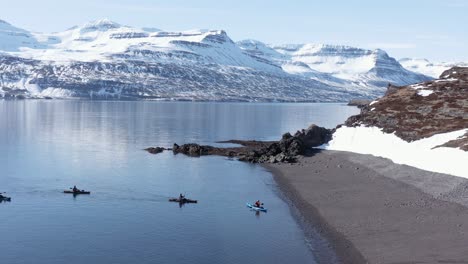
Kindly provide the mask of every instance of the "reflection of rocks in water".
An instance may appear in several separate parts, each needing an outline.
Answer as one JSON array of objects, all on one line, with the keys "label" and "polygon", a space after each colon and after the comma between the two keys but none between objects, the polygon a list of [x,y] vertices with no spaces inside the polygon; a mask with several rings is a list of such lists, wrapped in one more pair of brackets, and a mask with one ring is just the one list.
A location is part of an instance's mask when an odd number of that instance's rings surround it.
[{"label": "reflection of rocks in water", "polygon": [[[298,131],[293,136],[289,133],[284,134],[281,140],[269,142],[261,141],[253,141],[234,140],[219,142],[222,143],[230,143],[242,145],[241,147],[229,147],[223,148],[197,144],[193,143],[181,145],[174,144],[172,149],[174,154],[184,154],[190,156],[217,155],[231,157],[236,157],[240,160],[255,163],[275,163],[279,162],[288,163],[293,163],[297,161],[297,156],[305,154],[308,149],[324,144],[330,140],[333,131],[316,125],[311,125],[309,128]],[[152,147],[146,149],[149,153],[156,154],[166,150],[172,150],[158,147]]]}]

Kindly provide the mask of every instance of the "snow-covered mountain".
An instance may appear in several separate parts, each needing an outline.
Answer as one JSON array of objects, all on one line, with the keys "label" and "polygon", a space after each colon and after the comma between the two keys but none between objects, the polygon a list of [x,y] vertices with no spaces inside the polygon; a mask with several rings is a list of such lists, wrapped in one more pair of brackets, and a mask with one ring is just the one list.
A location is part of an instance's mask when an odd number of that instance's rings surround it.
[{"label": "snow-covered mountain", "polygon": [[395,59],[390,57],[384,50],[367,50],[347,46],[315,44],[266,45],[257,41],[248,40],[239,42],[240,46],[253,56],[257,56],[266,59],[270,59],[278,62],[286,72],[293,74],[302,74],[320,80],[325,80],[336,84],[353,85],[367,87],[384,87],[389,83],[401,85],[427,79],[427,77],[404,69]]},{"label": "snow-covered mountain", "polygon": [[404,58],[399,60],[399,62],[402,66],[411,71],[420,73],[432,77],[437,78],[445,71],[453,67],[468,67],[468,63],[464,62],[431,62],[426,59]]},{"label": "snow-covered mountain", "polygon": [[73,27],[62,32],[52,33],[32,33],[0,20],[0,97],[36,97],[133,98],[175,100],[226,100],[249,101],[345,101],[351,98],[371,98],[381,95],[388,83],[399,85],[408,84],[430,79],[429,77],[406,70],[395,60],[381,50],[371,51],[341,46],[317,45],[293,45],[273,46],[252,40],[234,43],[224,30],[194,30],[178,32],[169,32],[154,28],[137,28],[126,26],[104,19]]}]

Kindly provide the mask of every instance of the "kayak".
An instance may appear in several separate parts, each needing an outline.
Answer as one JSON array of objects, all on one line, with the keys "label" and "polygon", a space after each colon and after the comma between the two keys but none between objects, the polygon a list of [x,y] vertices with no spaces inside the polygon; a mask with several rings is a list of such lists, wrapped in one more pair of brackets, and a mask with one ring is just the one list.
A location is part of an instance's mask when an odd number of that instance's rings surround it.
[{"label": "kayak", "polygon": [[171,202],[186,203],[197,203],[197,200],[193,200],[185,198],[181,199],[177,198],[170,198],[169,201]]},{"label": "kayak", "polygon": [[251,208],[252,210],[259,211],[267,212],[267,209],[263,207],[257,207],[249,203],[246,203],[247,207]]},{"label": "kayak", "polygon": [[92,192],[82,190],[80,191],[65,190],[64,193],[77,195],[80,194],[89,194]]}]

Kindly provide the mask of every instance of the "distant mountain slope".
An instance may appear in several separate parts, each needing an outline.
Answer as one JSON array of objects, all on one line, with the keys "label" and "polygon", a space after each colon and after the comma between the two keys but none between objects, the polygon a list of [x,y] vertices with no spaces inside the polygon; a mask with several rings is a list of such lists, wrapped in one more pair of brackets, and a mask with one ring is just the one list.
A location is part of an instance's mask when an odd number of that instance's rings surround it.
[{"label": "distant mountain slope", "polygon": [[303,74],[307,72],[312,75],[318,75],[322,78],[332,79],[336,82],[340,83],[339,79],[346,80],[356,85],[370,87],[381,87],[385,86],[389,83],[400,85],[417,82],[431,79],[427,76],[412,72],[403,68],[395,59],[390,57],[385,51],[377,49],[373,51],[346,46],[317,44],[301,44],[273,45],[267,46],[262,43],[252,43],[252,41],[242,41],[238,44],[249,52],[248,53],[254,56],[258,56],[276,61],[282,61],[283,69],[290,73]]},{"label": "distant mountain slope", "polygon": [[14,51],[18,51],[22,48],[44,48],[31,33],[23,29],[18,28],[6,22],[7,21],[0,20],[0,50],[3,51],[10,52]]},{"label": "distant mountain slope", "polygon": [[453,67],[459,66],[460,67],[468,67],[468,62],[430,62],[429,60],[425,59],[404,58],[399,60],[399,63],[407,69],[411,71],[417,72],[422,74],[436,78],[440,76],[443,72]]},{"label": "distant mountain slope", "polygon": [[402,85],[430,79],[429,77],[408,71],[383,51],[368,51],[349,47],[318,45],[269,46],[254,40],[234,43],[224,30],[195,30],[179,32],[168,32],[153,28],[134,28],[103,19],[55,33],[31,33],[0,20],[0,97],[43,97],[120,98],[175,100],[214,100],[267,101],[346,101],[352,98],[374,98],[382,94],[388,83]]},{"label": "distant mountain slope", "polygon": [[197,67],[176,63],[149,63],[131,60],[123,62],[72,62],[65,64],[51,64],[46,62],[15,57],[8,57],[2,56],[0,60],[0,84],[2,88],[0,95],[4,97],[13,97],[19,95],[23,97],[47,97],[66,98],[70,97],[112,99],[145,99],[178,100],[243,101],[290,101],[311,102],[309,101],[337,102],[352,98],[372,97],[377,95],[371,93],[364,95],[360,93],[346,92],[340,89],[315,81],[284,74],[277,74],[246,68],[208,64]]}]

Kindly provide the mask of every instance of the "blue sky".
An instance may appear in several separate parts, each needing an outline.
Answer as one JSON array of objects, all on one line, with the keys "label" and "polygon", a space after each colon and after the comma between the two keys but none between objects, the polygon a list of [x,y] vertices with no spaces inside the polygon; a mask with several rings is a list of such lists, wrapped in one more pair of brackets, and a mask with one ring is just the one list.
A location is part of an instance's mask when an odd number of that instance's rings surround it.
[{"label": "blue sky", "polygon": [[252,38],[268,43],[320,43],[343,44],[367,48],[382,48],[395,57],[416,57],[442,61],[468,61],[468,0],[398,0],[386,1],[364,0],[359,1],[345,0],[326,1],[304,0],[289,1],[245,0],[230,1],[200,0],[174,0],[170,1],[148,0],[117,0],[109,1],[87,0],[72,1],[56,0],[0,0],[0,18],[25,29],[45,32],[60,31],[75,25],[102,18],[107,18],[119,23],[139,27],[153,27],[169,30],[184,30],[198,28],[225,29],[233,40]]}]

